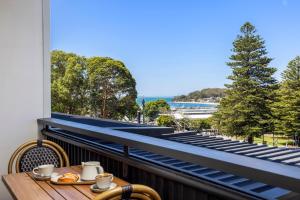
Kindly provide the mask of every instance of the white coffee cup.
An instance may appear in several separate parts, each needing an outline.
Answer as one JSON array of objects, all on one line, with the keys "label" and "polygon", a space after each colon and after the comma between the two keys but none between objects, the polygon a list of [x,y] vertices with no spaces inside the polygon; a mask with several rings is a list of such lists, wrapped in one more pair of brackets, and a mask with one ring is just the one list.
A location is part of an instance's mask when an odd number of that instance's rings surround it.
[{"label": "white coffee cup", "polygon": [[35,175],[44,177],[45,176],[51,176],[51,173],[52,175],[54,169],[54,165],[52,164],[48,164],[46,165],[41,165],[33,169],[33,174]]},{"label": "white coffee cup", "polygon": [[99,189],[108,189],[110,186],[113,180],[113,174],[107,173],[102,173],[96,176],[96,184]]}]

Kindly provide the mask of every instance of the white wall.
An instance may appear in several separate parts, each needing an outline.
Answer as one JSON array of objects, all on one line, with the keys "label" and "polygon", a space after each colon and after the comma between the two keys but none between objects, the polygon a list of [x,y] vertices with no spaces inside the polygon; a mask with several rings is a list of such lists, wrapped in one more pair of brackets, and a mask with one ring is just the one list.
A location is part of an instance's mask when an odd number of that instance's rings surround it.
[{"label": "white wall", "polygon": [[[30,139],[36,138],[38,131],[36,119],[43,117],[49,117],[50,113],[50,83],[49,50],[49,0],[0,0],[0,175],[7,173],[7,166],[9,158],[13,151],[21,144]],[[11,199],[1,180],[0,182],[0,200]]]}]

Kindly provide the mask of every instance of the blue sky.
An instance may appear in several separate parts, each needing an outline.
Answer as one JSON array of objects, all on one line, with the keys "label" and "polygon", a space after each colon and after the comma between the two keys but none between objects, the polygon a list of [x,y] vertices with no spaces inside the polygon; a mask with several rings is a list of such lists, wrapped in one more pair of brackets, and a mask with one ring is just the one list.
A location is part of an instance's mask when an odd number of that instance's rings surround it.
[{"label": "blue sky", "polygon": [[249,21],[255,25],[259,33],[266,41],[266,46],[270,57],[275,58],[270,65],[279,69],[275,76],[280,80],[280,74],[285,68],[289,60],[300,54],[300,0],[178,0],[51,0],[51,49],[58,49],[86,56],[106,56],[123,61],[136,79],[138,94],[142,96],[169,96],[183,94],[206,87],[223,87],[224,83],[229,81],[225,78],[231,73],[230,69],[226,64],[231,53],[232,43],[239,32],[239,28],[244,22]]}]

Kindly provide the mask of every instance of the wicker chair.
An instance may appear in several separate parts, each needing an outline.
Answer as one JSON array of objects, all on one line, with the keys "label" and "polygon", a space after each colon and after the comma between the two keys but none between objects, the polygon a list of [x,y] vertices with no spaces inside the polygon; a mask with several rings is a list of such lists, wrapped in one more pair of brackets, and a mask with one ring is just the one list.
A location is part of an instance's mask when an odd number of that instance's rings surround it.
[{"label": "wicker chair", "polygon": [[122,187],[118,187],[114,189],[104,192],[94,198],[94,200],[127,200],[131,199],[138,200],[161,200],[161,199],[159,195],[156,191],[149,187],[144,185],[132,184],[134,185],[127,185]]},{"label": "wicker chair", "polygon": [[48,140],[32,140],[21,145],[12,155],[9,161],[8,168],[8,172],[9,174],[13,172],[14,164],[16,173],[21,172],[25,172],[32,171],[36,167],[40,165],[47,164],[54,164],[55,167],[69,167],[69,159],[66,153],[60,146],[53,142]]}]

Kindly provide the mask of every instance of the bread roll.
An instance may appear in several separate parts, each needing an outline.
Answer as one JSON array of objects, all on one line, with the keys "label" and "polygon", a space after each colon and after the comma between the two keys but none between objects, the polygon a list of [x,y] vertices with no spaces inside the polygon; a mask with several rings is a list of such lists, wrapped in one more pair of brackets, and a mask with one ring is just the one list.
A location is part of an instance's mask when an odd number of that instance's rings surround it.
[{"label": "bread roll", "polygon": [[73,183],[77,182],[79,178],[78,175],[70,173],[67,173],[65,174],[57,180],[59,181],[57,182],[66,183]]}]

